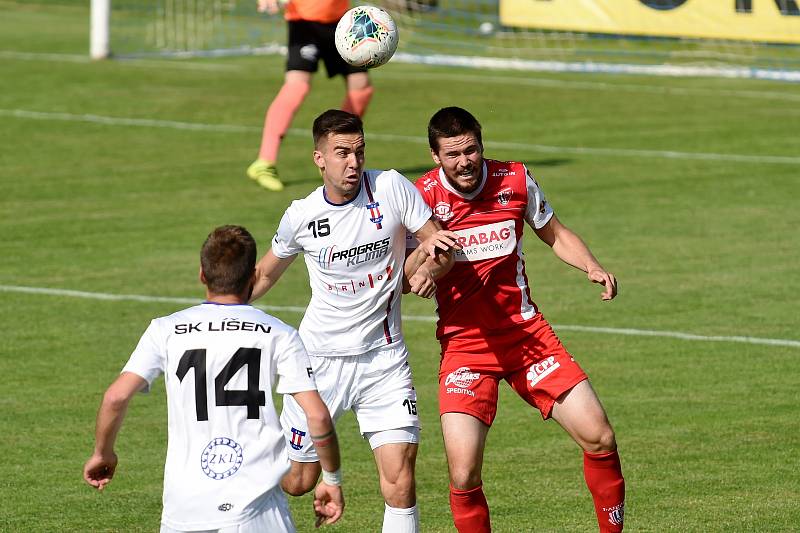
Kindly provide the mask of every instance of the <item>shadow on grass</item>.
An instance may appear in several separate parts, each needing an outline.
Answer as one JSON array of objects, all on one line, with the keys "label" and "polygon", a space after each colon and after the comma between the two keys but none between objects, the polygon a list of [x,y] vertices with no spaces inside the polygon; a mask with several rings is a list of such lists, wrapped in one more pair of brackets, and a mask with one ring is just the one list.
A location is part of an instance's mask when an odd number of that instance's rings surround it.
[{"label": "shadow on grass", "polygon": [[527,161],[527,166],[531,168],[540,167],[552,167],[559,166],[571,163],[573,161],[572,159],[558,158],[551,158],[553,159],[530,160]]}]

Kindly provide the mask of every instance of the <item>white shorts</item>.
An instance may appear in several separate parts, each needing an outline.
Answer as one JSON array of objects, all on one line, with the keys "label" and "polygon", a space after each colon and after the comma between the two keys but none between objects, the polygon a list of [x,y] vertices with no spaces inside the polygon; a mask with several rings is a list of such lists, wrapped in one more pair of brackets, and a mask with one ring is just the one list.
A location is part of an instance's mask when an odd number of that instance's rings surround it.
[{"label": "white shorts", "polygon": [[258,501],[251,504],[258,508],[255,514],[247,518],[245,522],[216,529],[194,530],[184,530],[174,529],[162,523],[160,533],[261,533],[265,532],[286,533],[295,533],[296,529],[292,519],[287,499],[282,489],[278,486],[261,496]]},{"label": "white shorts", "polygon": [[[420,428],[419,418],[417,414],[416,395],[413,385],[407,350],[403,342],[393,346],[377,348],[360,355],[328,357],[309,356],[319,393],[335,421],[346,411],[352,409],[357,418],[361,435],[402,428]],[[281,419],[288,446],[289,459],[299,462],[317,462],[318,457],[310,438],[305,414],[291,395],[285,395]],[[398,442],[411,442],[408,438],[400,436]]]}]

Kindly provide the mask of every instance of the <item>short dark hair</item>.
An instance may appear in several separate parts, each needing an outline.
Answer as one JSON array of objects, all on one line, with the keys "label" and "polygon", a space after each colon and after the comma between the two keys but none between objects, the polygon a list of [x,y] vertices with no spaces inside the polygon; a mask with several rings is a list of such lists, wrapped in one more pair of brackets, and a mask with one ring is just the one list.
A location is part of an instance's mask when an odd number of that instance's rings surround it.
[{"label": "short dark hair", "polygon": [[312,130],[314,143],[314,147],[318,147],[320,140],[327,137],[327,135],[332,133],[337,134],[357,133],[363,135],[363,124],[360,118],[356,115],[345,111],[334,109],[329,109],[318,116],[314,121]]},{"label": "short dark hair", "polygon": [[477,119],[470,113],[462,108],[453,106],[440,109],[431,117],[428,127],[428,133],[429,147],[435,152],[439,149],[438,142],[438,138],[454,137],[470,133],[474,134],[479,144],[482,148],[481,126]]},{"label": "short dark hair", "polygon": [[237,295],[241,294],[247,289],[255,268],[257,250],[255,241],[251,234],[242,226],[230,225],[215,228],[208,236],[201,249],[201,265],[208,289],[214,294]]}]

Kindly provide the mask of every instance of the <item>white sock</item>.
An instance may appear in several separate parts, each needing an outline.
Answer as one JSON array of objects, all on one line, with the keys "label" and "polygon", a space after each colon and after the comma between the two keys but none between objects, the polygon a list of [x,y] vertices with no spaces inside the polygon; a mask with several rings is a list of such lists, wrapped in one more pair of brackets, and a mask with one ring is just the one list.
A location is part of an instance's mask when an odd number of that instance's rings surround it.
[{"label": "white sock", "polygon": [[386,504],[385,509],[382,533],[419,533],[419,511],[416,505],[410,508],[395,508]]}]

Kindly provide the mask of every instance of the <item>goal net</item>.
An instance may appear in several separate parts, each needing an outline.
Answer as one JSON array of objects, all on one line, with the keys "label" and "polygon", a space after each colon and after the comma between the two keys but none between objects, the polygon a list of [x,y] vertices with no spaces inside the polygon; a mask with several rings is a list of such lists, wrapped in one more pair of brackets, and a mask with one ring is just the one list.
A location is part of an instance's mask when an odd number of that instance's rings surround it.
[{"label": "goal net", "polygon": [[[487,68],[588,72],[610,72],[747,77],[800,81],[800,11],[795,0],[392,0],[390,0],[370,0],[391,13],[400,30],[400,45],[394,61]],[[213,55],[285,53],[286,26],[281,16],[257,13],[254,0],[112,0],[108,28],[111,54],[122,56],[165,55]],[[608,21],[624,3],[632,3],[642,10],[641,17],[633,22],[629,7],[614,25]],[[592,10],[605,3],[611,12],[592,20]],[[732,30],[741,20],[748,24],[743,31]],[[694,4],[698,13],[684,14]],[[702,24],[703,16],[709,17],[709,25]],[[702,12],[703,2],[713,6]],[[110,0],[92,0],[95,4]]]}]

